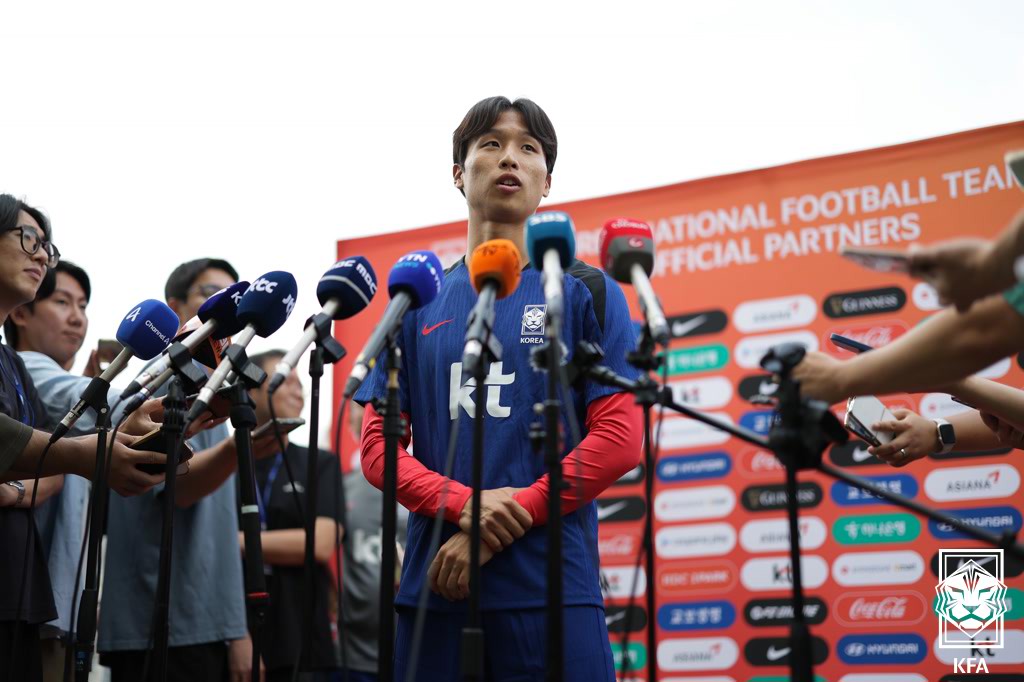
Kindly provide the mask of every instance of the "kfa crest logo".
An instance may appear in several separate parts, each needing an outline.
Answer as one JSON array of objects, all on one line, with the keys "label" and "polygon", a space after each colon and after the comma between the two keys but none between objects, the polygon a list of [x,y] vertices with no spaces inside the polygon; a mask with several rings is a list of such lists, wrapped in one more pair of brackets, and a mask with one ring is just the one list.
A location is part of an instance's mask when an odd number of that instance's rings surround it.
[{"label": "kfa crest logo", "polygon": [[522,322],[521,336],[543,336],[545,332],[546,304],[529,304],[525,306]]},{"label": "kfa crest logo", "polygon": [[1003,581],[1003,549],[973,550],[943,550],[939,552],[939,582],[936,588],[937,599],[935,609],[939,622],[939,647],[953,649],[1004,648],[1004,617],[1007,610],[1007,589]]}]

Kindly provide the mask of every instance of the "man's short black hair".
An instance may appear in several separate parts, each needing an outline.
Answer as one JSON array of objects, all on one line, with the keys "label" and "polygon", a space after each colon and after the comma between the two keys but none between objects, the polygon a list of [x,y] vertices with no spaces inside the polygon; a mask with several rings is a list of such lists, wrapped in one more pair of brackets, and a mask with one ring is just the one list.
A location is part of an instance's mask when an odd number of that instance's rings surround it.
[{"label": "man's short black hair", "polygon": [[0,194],[0,233],[15,229],[18,225],[19,212],[24,211],[34,218],[42,229],[46,240],[52,240],[52,235],[50,223],[46,215],[38,209],[33,207],[9,194]]},{"label": "man's short black hair", "polygon": [[173,298],[184,301],[188,296],[188,292],[192,285],[202,272],[211,268],[225,271],[236,283],[239,279],[238,273],[230,263],[223,259],[207,258],[201,258],[184,263],[175,268],[169,276],[165,285],[165,300]]},{"label": "man's short black hair", "polygon": [[[55,268],[48,268],[40,285],[33,301],[23,304],[30,311],[34,310],[34,304],[52,296],[56,287],[57,274],[64,272],[76,280],[83,290],[87,303],[91,298],[91,285],[89,277],[85,270],[69,261],[60,260]],[[4,331],[8,344],[14,347],[18,342],[18,331],[16,326],[9,316],[4,324]]]},{"label": "man's short black hair", "polygon": [[469,143],[492,128],[499,116],[507,110],[514,109],[521,114],[530,133],[541,145],[545,158],[548,173],[552,174],[557,154],[557,138],[553,125],[545,112],[534,102],[525,98],[519,98],[514,102],[503,96],[494,96],[477,102],[467,113],[461,123],[453,134],[453,159],[455,164],[463,167],[468,151]]}]

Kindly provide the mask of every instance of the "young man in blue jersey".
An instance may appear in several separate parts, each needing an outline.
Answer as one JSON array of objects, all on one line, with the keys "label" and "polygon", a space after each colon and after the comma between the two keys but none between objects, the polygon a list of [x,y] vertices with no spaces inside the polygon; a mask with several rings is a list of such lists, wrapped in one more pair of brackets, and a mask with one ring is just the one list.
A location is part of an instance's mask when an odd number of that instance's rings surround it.
[{"label": "young man in blue jersey", "polygon": [[[477,298],[463,259],[450,268],[436,301],[406,315],[399,338],[404,357],[401,379],[401,408],[415,441],[415,457],[408,453],[409,440],[404,440],[399,454],[398,501],[409,510],[408,542],[397,599],[396,680],[406,679],[417,597],[425,581],[431,589],[425,633],[414,678],[451,681],[460,678],[460,634],[466,618],[469,567],[470,481],[475,390],[487,390],[482,504],[481,593],[487,677],[494,680],[544,680],[546,655],[546,534],[548,481],[542,455],[533,451],[526,436],[535,417],[533,405],[545,399],[545,376],[531,367],[530,352],[545,329],[534,322],[545,302],[539,271],[527,267],[516,291],[497,303],[494,333],[504,348],[502,361],[492,363],[482,388],[461,387],[464,323]],[[583,429],[583,440],[562,458],[567,485],[562,495],[564,561],[564,618],[566,635],[564,680],[615,680],[599,583],[595,497],[639,461],[642,437],[640,412],[629,395],[588,383],[570,393],[568,409],[573,409]],[[511,239],[525,259],[525,222],[549,193],[558,141],[548,116],[532,101],[492,97],[475,104],[453,135],[454,183],[466,198],[469,215],[467,254],[485,240]],[[624,361],[635,340],[625,299],[618,285],[599,270],[575,260],[564,276],[566,318],[561,336],[570,353],[580,339],[597,342],[604,348],[610,369],[633,378],[638,373]],[[368,480],[379,488],[383,478],[382,418],[368,405],[362,440],[362,466]],[[380,363],[355,398],[364,403],[385,393],[384,363]],[[447,522],[438,556],[429,556],[430,524],[441,506]],[[442,475],[452,421],[460,417],[455,466],[451,479]]]}]

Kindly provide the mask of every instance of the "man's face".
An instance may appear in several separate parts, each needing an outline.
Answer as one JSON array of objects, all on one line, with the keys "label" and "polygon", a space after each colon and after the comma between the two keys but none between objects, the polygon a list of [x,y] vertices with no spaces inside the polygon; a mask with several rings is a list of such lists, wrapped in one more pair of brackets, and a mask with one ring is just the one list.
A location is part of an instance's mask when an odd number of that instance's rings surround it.
[{"label": "man's face", "polygon": [[[300,418],[304,405],[304,396],[303,387],[296,370],[293,370],[273,395],[274,414],[279,418]],[[265,381],[260,387],[252,391],[251,395],[254,401],[258,424],[262,424],[270,419],[270,412],[267,401],[269,381]],[[268,374],[272,372],[280,358],[274,358],[266,362],[263,368]]]},{"label": "man's face", "polygon": [[75,278],[64,272],[58,272],[53,294],[44,300],[36,302],[31,311],[25,305],[12,312],[11,318],[18,327],[18,350],[29,350],[42,353],[50,357],[65,369],[69,369],[82,345],[88,328],[88,320],[86,312],[87,300],[84,290]]},{"label": "man's face", "polygon": [[510,109],[500,114],[491,129],[468,144],[464,167],[455,165],[453,169],[456,187],[464,191],[471,212],[486,220],[501,223],[522,223],[535,212],[542,198],[548,195],[550,188],[550,177],[541,145],[530,133],[520,112]]},{"label": "man's face", "polygon": [[182,323],[186,322],[196,315],[197,311],[208,298],[218,291],[235,283],[234,279],[225,271],[215,268],[208,268],[198,275],[190,287],[184,300],[173,298],[168,302],[171,308],[175,311]]},{"label": "man's face", "polygon": [[[0,234],[0,301],[7,306],[13,307],[33,300],[46,272],[46,264],[48,257],[44,249],[40,247],[35,254],[30,255],[23,250],[21,243],[21,231],[15,230]],[[43,230],[32,216],[22,210],[18,217],[17,226],[32,229],[42,238]]]}]

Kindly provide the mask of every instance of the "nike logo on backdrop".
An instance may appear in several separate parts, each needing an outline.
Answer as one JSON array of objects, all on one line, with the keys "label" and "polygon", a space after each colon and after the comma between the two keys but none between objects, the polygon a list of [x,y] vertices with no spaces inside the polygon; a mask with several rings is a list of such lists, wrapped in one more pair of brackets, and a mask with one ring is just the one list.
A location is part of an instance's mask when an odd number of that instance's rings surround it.
[{"label": "nike logo on backdrop", "polygon": [[428,335],[439,327],[444,325],[453,321],[453,319],[448,319],[429,327],[425,324],[422,329],[422,335],[424,336]]},{"label": "nike logo on backdrop", "polygon": [[790,653],[791,649],[790,647],[777,649],[773,646],[771,646],[766,653],[766,658],[770,661],[776,661],[784,657]]},{"label": "nike logo on backdrop", "polygon": [[678,322],[673,325],[672,330],[673,335],[677,337],[682,337],[702,325],[706,321],[707,317],[706,315],[700,315],[685,322]]},{"label": "nike logo on backdrop", "polygon": [[858,448],[853,451],[852,455],[852,459],[856,462],[863,462],[874,456],[865,448]]},{"label": "nike logo on backdrop", "polygon": [[606,615],[606,626],[609,626],[614,623],[625,618],[626,614],[626,610],[616,614]]},{"label": "nike logo on backdrop", "polygon": [[627,500],[623,500],[604,507],[600,506],[597,507],[597,517],[599,521],[603,520],[622,509],[627,505]]}]

